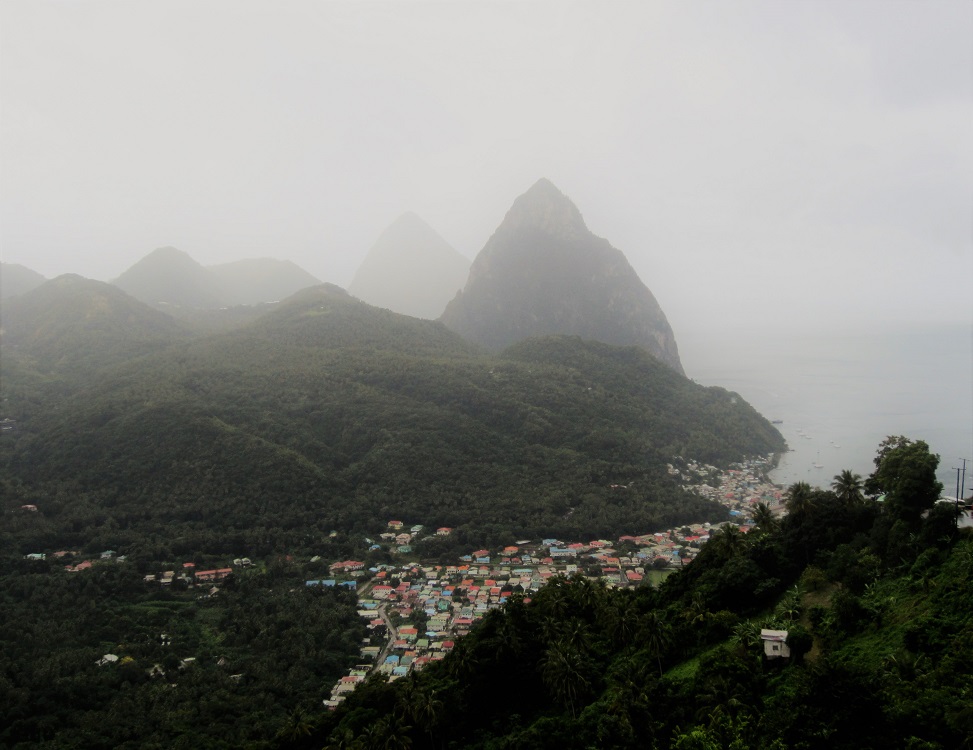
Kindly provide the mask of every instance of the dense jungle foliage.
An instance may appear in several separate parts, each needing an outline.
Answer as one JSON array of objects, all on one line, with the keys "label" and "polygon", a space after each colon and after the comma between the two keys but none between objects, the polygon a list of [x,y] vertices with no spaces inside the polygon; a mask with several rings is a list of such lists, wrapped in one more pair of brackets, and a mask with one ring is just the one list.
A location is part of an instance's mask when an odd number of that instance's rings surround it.
[{"label": "dense jungle foliage", "polygon": [[[490,615],[442,661],[391,685],[378,677],[368,681],[333,714],[303,714],[301,736],[286,745],[295,748],[358,748],[581,749],[676,748],[680,750],[828,748],[969,748],[973,740],[973,535],[956,529],[956,508],[918,498],[938,497],[935,462],[924,443],[893,438],[869,483],[885,495],[884,504],[862,497],[860,481],[835,482],[835,491],[817,491],[798,483],[789,492],[790,513],[781,520],[760,512],[761,526],[745,535],[730,526],[708,543],[694,562],[658,588],[608,590],[582,576],[555,580],[529,599],[518,599]],[[760,638],[762,629],[786,630],[790,659],[767,659]],[[915,518],[909,505],[926,515]]]},{"label": "dense jungle foliage", "polygon": [[[89,571],[66,573],[63,560],[30,561],[4,554],[0,571],[0,606],[4,625],[0,634],[0,704],[3,708],[0,746],[12,748],[210,748],[268,747],[287,718],[290,707],[326,698],[331,684],[355,662],[365,629],[356,612],[353,591],[305,587],[303,570],[282,560],[258,569],[238,571],[212,596],[207,587],[188,588],[179,580],[167,587],[143,582],[142,571],[153,567],[126,561],[98,561]],[[118,660],[100,664],[107,653]]]},{"label": "dense jungle foliage", "polygon": [[[395,517],[433,527],[445,525],[481,535],[481,544],[506,543],[520,536],[640,533],[690,521],[726,519],[721,506],[683,491],[666,472],[664,464],[676,454],[719,464],[783,449],[781,435],[738,396],[718,388],[704,388],[676,374],[643,351],[564,337],[526,341],[497,356],[483,354],[441,325],[373,308],[328,285],[304,291],[257,320],[230,332],[191,340],[173,323],[166,344],[147,354],[145,326],[135,326],[125,344],[122,326],[97,324],[101,314],[149,322],[156,333],[159,313],[131,300],[121,308],[117,289],[103,294],[94,281],[57,279],[73,293],[62,297],[58,317],[45,308],[34,329],[28,323],[36,305],[17,306],[11,314],[17,324],[3,338],[2,416],[16,421],[0,438],[5,510],[34,503],[40,512],[18,522],[16,542],[22,553],[67,546],[93,550],[162,547],[170,557],[181,548],[255,556],[311,546],[333,530],[373,530],[376,520]],[[105,329],[112,332],[113,345],[99,366]],[[612,492],[611,484],[628,486],[626,492]],[[46,285],[32,293],[52,296]],[[141,354],[119,362],[122,352]]]}]

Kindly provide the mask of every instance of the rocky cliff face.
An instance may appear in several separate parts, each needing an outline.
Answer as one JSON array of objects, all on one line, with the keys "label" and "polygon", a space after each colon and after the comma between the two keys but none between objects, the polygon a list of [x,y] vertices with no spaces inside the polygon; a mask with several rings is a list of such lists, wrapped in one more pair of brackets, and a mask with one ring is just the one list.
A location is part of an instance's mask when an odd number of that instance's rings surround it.
[{"label": "rocky cliff face", "polygon": [[439,235],[414,213],[407,213],[391,224],[382,234],[367,255],[348,288],[348,292],[370,304],[415,317],[435,319],[465,282],[470,266],[469,260],[456,251]]},{"label": "rocky cliff face", "polygon": [[447,306],[440,321],[468,339],[495,350],[529,337],[554,334],[569,334],[613,344],[641,346],[682,375],[683,371],[671,327],[652,293],[641,281],[621,251],[589,232],[577,207],[551,183],[543,178],[515,201],[504,220],[474,261],[465,287]]}]

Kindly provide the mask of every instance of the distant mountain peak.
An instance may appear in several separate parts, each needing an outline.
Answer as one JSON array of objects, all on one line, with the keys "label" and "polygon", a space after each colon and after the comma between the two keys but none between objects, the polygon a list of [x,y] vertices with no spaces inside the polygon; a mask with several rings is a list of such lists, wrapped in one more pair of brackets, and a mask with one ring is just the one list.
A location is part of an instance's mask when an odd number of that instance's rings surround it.
[{"label": "distant mountain peak", "polygon": [[318,284],[319,280],[291,262],[266,258],[235,261],[207,267],[203,266],[182,250],[169,246],[158,248],[141,259],[111,283],[149,305],[194,309],[213,309],[224,306],[249,305],[280,300],[301,289]]},{"label": "distant mountain peak", "polygon": [[184,338],[185,330],[169,316],[135,299],[113,285],[69,273],[63,274],[4,304],[4,345],[31,356],[42,371],[92,371],[139,356]]},{"label": "distant mountain peak", "polygon": [[447,303],[465,283],[471,262],[459,253],[418,215],[410,211],[401,215],[386,228],[369,251],[348,288],[350,293],[370,304],[415,317],[434,319],[441,313]]},{"label": "distant mountain peak", "polygon": [[22,265],[0,262],[0,301],[26,293],[40,286],[46,281],[45,277],[37,272]]},{"label": "distant mountain peak", "polygon": [[190,308],[213,308],[221,306],[213,274],[204,268],[186,253],[171,246],[156,249],[141,259],[115,279],[111,283],[137,299],[154,306],[167,305]]},{"label": "distant mountain peak", "polygon": [[515,201],[504,219],[473,262],[465,288],[447,306],[440,320],[448,327],[480,345],[497,350],[531,337],[566,334],[617,345],[637,345],[683,374],[672,329],[654,297],[619,250],[588,230],[576,205],[547,179],[541,179]]},{"label": "distant mountain peak", "polygon": [[173,246],[164,246],[155,249],[145,257],[177,257],[192,260],[188,253]]},{"label": "distant mountain peak", "polygon": [[526,227],[532,227],[554,235],[567,236],[578,236],[588,232],[587,227],[579,210],[571,200],[564,194],[548,179],[542,177],[527,191],[516,199],[507,213],[501,228],[517,230]]}]

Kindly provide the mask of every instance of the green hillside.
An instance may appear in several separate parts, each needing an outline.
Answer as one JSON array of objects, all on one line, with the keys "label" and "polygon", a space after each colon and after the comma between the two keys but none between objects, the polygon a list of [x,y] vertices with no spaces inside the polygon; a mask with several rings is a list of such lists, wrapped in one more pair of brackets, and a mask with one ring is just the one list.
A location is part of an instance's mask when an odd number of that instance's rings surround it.
[{"label": "green hillside", "polygon": [[188,337],[184,328],[170,317],[143,304],[111,285],[67,273],[45,283],[29,292],[4,301],[1,314],[3,334],[0,340],[5,358],[20,358],[24,364],[46,375],[61,373],[73,380],[164,347]]},{"label": "green hillside", "polygon": [[[620,348],[567,337],[526,342],[498,356],[483,354],[438,323],[416,319],[373,308],[328,285],[301,292],[257,321],[225,334],[197,339],[102,370],[95,382],[17,411],[28,389],[8,387],[8,410],[25,416],[3,442],[3,469],[19,488],[10,503],[40,503],[45,510],[43,533],[74,544],[136,545],[147,536],[161,542],[189,534],[202,549],[246,551],[303,543],[333,529],[371,528],[377,520],[397,515],[421,523],[476,529],[492,542],[523,535],[635,533],[689,521],[725,518],[723,508],[681,490],[665,472],[665,461],[678,454],[720,464],[783,448],[779,434],[738,396],[691,383],[637,348]],[[625,493],[611,492],[611,484],[630,485]],[[72,371],[59,371],[61,382],[71,383]]]},{"label": "green hillside", "polygon": [[[315,728],[306,740],[286,743],[285,747],[368,748],[372,747],[574,749],[672,748],[677,750],[859,748],[965,748],[973,739],[973,596],[973,536],[957,531],[954,507],[938,504],[922,519],[910,519],[903,506],[795,485],[789,495],[790,514],[779,521],[765,514],[760,528],[743,535],[733,526],[715,536],[690,566],[669,578],[661,588],[609,590],[581,576],[553,580],[528,600],[518,596],[490,615],[443,660],[393,684],[377,678],[359,689],[336,712],[307,719]],[[895,478],[875,472],[888,498],[914,498],[916,489],[942,489],[921,464],[931,457],[925,444],[906,441],[893,450],[898,461]],[[789,657],[768,659],[760,636],[762,630],[785,631]]]},{"label": "green hillside", "polygon": [[[440,324],[375,309],[328,285],[308,289],[226,334],[192,337],[170,319],[99,286],[69,280],[42,290],[47,304],[18,308],[12,336],[2,338],[0,444],[0,599],[5,625],[0,641],[1,744],[12,747],[412,748],[962,748],[971,736],[971,540],[956,531],[952,506],[938,505],[937,460],[924,444],[893,437],[880,446],[876,472],[863,486],[885,503],[863,499],[861,482],[849,474],[830,493],[795,484],[783,520],[758,510],[759,528],[746,535],[727,527],[659,589],[639,585],[612,592],[584,578],[554,579],[527,601],[514,591],[506,607],[491,613],[443,660],[398,683],[367,682],[336,712],[324,713],[320,701],[356,661],[365,630],[350,592],[304,585],[329,575],[331,561],[388,560],[396,553],[368,546],[390,518],[456,529],[447,541],[416,545],[438,559],[523,538],[616,538],[726,516],[722,507],[681,490],[664,465],[675,455],[721,464],[783,448],[780,435],[737,394],[694,384],[642,350],[562,336],[526,340],[498,354],[485,354]],[[762,659],[760,628],[786,629],[793,656],[786,664]],[[219,587],[173,573],[233,566]]]}]

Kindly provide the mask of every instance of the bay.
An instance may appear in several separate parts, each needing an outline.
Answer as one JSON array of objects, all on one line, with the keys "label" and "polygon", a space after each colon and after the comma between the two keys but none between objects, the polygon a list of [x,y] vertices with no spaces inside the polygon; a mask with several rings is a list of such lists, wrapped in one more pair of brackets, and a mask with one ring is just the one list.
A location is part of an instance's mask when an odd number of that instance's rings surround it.
[{"label": "bay", "polygon": [[689,347],[682,360],[689,376],[705,385],[717,385],[738,393],[769,419],[782,421],[778,426],[791,450],[783,455],[771,478],[784,486],[801,480],[826,489],[835,475],[845,468],[867,477],[874,469],[873,459],[880,442],[890,434],[928,442],[931,451],[940,455],[938,478],[944,484],[943,496],[955,497],[958,471],[966,457],[965,494],[968,498],[973,485],[973,330],[969,324],[930,324],[852,332],[784,332],[772,334],[756,329],[729,332]]}]

